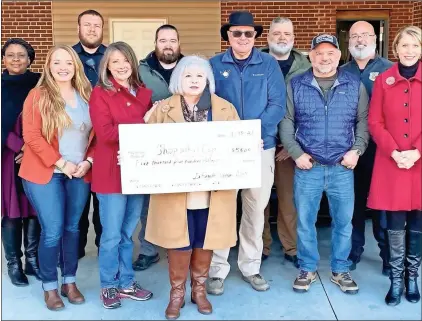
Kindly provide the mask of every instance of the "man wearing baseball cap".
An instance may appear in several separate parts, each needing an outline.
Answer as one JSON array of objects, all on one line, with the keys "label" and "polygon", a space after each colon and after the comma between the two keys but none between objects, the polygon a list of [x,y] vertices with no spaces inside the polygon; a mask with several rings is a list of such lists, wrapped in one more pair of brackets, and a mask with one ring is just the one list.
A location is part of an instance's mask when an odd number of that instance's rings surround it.
[{"label": "man wearing baseball cap", "polygon": [[298,216],[297,228],[298,242],[297,255],[300,268],[299,274],[294,282],[293,289],[297,292],[306,292],[315,280],[319,257],[315,224],[322,195],[324,190],[328,198],[332,223],[331,281],[339,286],[342,291],[349,294],[356,294],[359,288],[350,275],[350,262],[348,258],[351,247],[352,221],[354,206],[354,181],[353,170],[357,163],[360,155],[366,150],[369,137],[367,121],[368,111],[368,96],[364,86],[356,75],[337,68],[341,55],[336,37],[324,33],[312,39],[310,55],[312,69],[292,79],[287,88],[287,113],[280,126],[280,137],[283,145],[296,163],[294,182],[294,198]]}]

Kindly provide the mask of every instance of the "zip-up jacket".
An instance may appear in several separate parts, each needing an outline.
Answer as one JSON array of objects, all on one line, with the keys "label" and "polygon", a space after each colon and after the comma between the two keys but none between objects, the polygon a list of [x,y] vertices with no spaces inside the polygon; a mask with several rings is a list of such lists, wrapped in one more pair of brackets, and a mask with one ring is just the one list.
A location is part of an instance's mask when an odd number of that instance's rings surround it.
[{"label": "zip-up jacket", "polygon": [[217,55],[210,59],[215,79],[216,87],[216,94],[230,102],[234,105],[241,120],[257,119],[261,119],[261,135],[264,142],[264,149],[269,149],[275,147],[277,143],[277,127],[279,123],[284,116],[286,107],[286,89],[283,75],[275,58],[254,48],[251,53],[252,55],[241,71],[239,67],[234,60],[232,54],[230,47],[226,52]]},{"label": "zip-up jacket", "polygon": [[159,72],[150,67],[148,60],[153,53],[152,51],[147,57],[139,62],[138,73],[141,80],[145,85],[149,89],[153,91],[152,98],[153,103],[157,101],[169,98],[172,95],[168,89],[169,85]]},{"label": "zip-up jacket", "polygon": [[[364,87],[356,76],[348,72],[339,70],[337,78],[325,99],[324,95],[313,75],[312,69],[302,74],[293,78],[288,87],[288,113],[282,122],[280,135],[283,144],[291,156],[295,160],[304,153],[308,154],[316,161],[325,165],[333,165],[339,163],[347,152],[352,149],[358,149],[363,154],[367,146],[369,136],[367,126],[368,98]],[[289,108],[291,103],[294,108]]]}]

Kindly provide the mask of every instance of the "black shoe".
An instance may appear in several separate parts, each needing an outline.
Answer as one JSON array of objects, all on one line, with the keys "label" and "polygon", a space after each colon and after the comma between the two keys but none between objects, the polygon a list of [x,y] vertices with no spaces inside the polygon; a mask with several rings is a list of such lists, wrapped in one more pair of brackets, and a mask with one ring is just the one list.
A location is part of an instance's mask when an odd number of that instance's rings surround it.
[{"label": "black shoe", "polygon": [[264,261],[268,259],[269,255],[263,253],[261,257],[261,260]]},{"label": "black shoe", "polygon": [[295,267],[298,268],[299,268],[299,265],[297,255],[292,255],[284,254],[285,259],[290,262],[292,262]]},{"label": "black shoe", "polygon": [[25,286],[30,285],[27,278],[23,271],[21,258],[23,254],[21,250],[22,240],[22,219],[11,219],[7,217],[3,217],[1,224],[1,234],[5,255],[7,262],[8,274],[12,284],[16,286]]},{"label": "black shoe", "polygon": [[24,272],[27,275],[35,276],[37,280],[41,281],[40,271],[38,261],[38,248],[41,230],[38,219],[34,218],[28,218],[23,220],[24,226],[24,237],[25,259],[25,268]]},{"label": "black shoe", "polygon": [[139,255],[137,260],[133,263],[133,269],[136,271],[140,271],[144,270],[148,268],[153,264],[159,261],[160,258],[158,252],[157,254],[153,256],[149,256],[141,254]]},{"label": "black shoe", "polygon": [[408,240],[406,258],[405,286],[406,289],[405,296],[408,301],[412,303],[416,303],[420,301],[420,292],[419,292],[417,279],[418,275],[418,270],[421,264],[422,238],[422,234],[421,232],[409,230],[408,233]]},{"label": "black shoe", "polygon": [[387,295],[385,299],[386,304],[393,306],[400,304],[404,288],[403,276],[404,272],[405,244],[405,235],[406,231],[402,230],[388,230],[389,261],[389,265],[391,268],[391,272],[390,279],[391,283],[390,288]]},{"label": "black shoe", "polygon": [[24,273],[27,275],[31,276],[35,276],[36,279],[40,281],[42,280],[41,278],[39,266],[38,265],[37,258],[26,258],[25,263],[25,268]]},{"label": "black shoe", "polygon": [[388,276],[389,277],[391,273],[391,268],[389,266],[385,266],[385,264],[382,269],[382,273],[384,276]]}]

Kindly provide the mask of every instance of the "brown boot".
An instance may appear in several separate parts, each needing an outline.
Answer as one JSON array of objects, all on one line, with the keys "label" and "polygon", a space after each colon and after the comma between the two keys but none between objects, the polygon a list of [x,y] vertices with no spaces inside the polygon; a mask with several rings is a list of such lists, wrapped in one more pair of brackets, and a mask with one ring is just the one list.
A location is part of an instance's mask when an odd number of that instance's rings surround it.
[{"label": "brown boot", "polygon": [[70,283],[68,284],[63,284],[61,287],[61,295],[68,298],[69,303],[74,304],[82,304],[86,301],[84,297],[77,287],[75,283]]},{"label": "brown boot", "polygon": [[169,274],[171,287],[170,296],[170,301],[167,308],[165,312],[166,319],[171,320],[177,319],[180,315],[180,309],[183,308],[185,303],[184,299],[186,287],[186,282],[188,274],[190,261],[192,250],[184,251],[174,250],[168,249]]},{"label": "brown boot", "polygon": [[206,294],[206,282],[208,275],[213,253],[214,252],[210,250],[206,250],[195,248],[192,254],[190,266],[191,272],[191,302],[197,305],[198,311],[202,314],[212,314],[212,305],[208,300]]},{"label": "brown boot", "polygon": [[58,293],[58,290],[56,289],[54,290],[48,291],[44,291],[45,302],[48,309],[53,311],[57,311],[63,309],[65,306],[61,298]]}]

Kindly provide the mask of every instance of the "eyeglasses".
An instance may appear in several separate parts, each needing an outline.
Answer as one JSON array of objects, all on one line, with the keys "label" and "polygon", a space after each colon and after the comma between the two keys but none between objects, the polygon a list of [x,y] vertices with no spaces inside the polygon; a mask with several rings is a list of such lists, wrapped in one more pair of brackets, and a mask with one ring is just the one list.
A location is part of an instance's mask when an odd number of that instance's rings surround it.
[{"label": "eyeglasses", "polygon": [[231,31],[229,29],[229,32],[231,32],[233,37],[235,38],[239,38],[244,34],[246,38],[253,38],[255,35],[255,31],[237,31],[239,30]]},{"label": "eyeglasses", "polygon": [[19,60],[23,60],[27,58],[27,56],[28,55],[21,53],[16,55],[14,54],[9,54],[5,55],[6,59],[9,60],[13,60],[17,59]]},{"label": "eyeglasses", "polygon": [[350,36],[350,39],[354,41],[360,38],[364,39],[362,40],[366,40],[370,37],[376,36],[374,35],[376,34],[363,33],[361,34],[354,34]]}]

